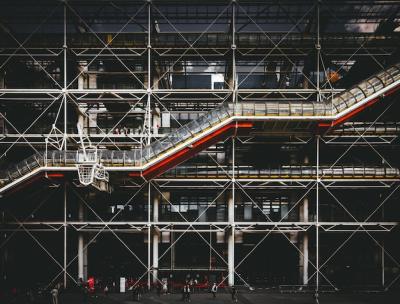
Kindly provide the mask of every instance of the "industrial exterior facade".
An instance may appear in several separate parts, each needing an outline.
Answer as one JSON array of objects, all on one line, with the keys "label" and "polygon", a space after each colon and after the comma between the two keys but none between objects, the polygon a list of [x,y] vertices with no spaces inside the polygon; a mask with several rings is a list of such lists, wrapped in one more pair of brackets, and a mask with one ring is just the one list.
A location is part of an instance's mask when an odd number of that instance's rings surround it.
[{"label": "industrial exterior facade", "polygon": [[398,94],[396,90],[400,85],[399,31],[400,3],[392,0],[282,1],[178,1],[93,1],[85,0],[41,1],[2,1],[0,12],[0,197],[1,225],[0,260],[1,286],[38,284],[49,286],[58,282],[71,286],[91,276],[103,282],[129,278],[135,283],[151,285],[166,279],[172,284],[194,277],[201,283],[216,281],[222,285],[235,285],[334,290],[352,289],[387,290],[398,288],[400,280],[400,247],[398,242],[400,167],[398,136],[400,131]]}]

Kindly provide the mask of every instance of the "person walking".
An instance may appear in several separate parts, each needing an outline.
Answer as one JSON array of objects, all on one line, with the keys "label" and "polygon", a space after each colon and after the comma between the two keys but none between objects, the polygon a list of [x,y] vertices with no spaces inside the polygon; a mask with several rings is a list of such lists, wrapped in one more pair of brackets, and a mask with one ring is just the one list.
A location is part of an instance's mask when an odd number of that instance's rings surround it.
[{"label": "person walking", "polygon": [[190,284],[187,284],[186,287],[186,300],[187,302],[191,302],[191,289]]},{"label": "person walking", "polygon": [[51,290],[52,302],[52,304],[56,304],[60,303],[58,301],[58,295],[59,291],[57,285]]},{"label": "person walking", "polygon": [[182,301],[184,301],[185,303],[186,299],[186,284],[184,284],[182,288]]},{"label": "person walking", "polygon": [[138,289],[138,301],[140,301],[143,295],[144,291],[143,286],[139,284]]},{"label": "person walking", "polygon": [[213,294],[213,299],[217,298],[216,297],[218,287],[216,283],[214,283],[211,289],[211,293]]},{"label": "person walking", "polygon": [[231,290],[232,301],[236,303],[238,301],[237,296],[237,289],[233,286]]}]

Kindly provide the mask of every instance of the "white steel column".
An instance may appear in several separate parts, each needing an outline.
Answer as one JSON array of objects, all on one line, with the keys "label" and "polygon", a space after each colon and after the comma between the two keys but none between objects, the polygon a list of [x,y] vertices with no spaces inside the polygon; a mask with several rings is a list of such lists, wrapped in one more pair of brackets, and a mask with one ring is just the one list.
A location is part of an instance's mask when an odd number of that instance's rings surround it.
[{"label": "white steel column", "polygon": [[152,119],[151,106],[151,97],[152,93],[151,76],[152,78],[151,69],[152,64],[151,59],[151,5],[151,0],[147,0],[148,16],[147,41],[147,56],[148,54],[147,63],[147,116],[148,120],[147,123],[148,133],[147,144],[149,145],[151,142],[151,138],[152,132],[151,128],[152,124],[151,123]]},{"label": "white steel column", "polygon": [[[228,243],[228,283],[231,287],[234,285],[235,263],[235,222],[235,216],[234,212],[235,208],[235,139],[233,136],[232,141],[232,181],[232,190],[228,198],[228,220],[231,228],[227,239]],[[236,42],[235,38],[236,32],[235,26],[236,16],[235,17],[236,9],[236,1],[234,0],[232,2],[232,22],[231,20],[232,30],[231,34],[232,36],[232,43],[231,47],[232,51],[232,70],[233,88],[231,88],[233,91],[232,97],[234,104],[237,100],[237,90],[236,67],[236,60],[235,56],[236,48]]]},{"label": "white steel column", "polygon": [[319,172],[319,149],[320,137],[318,134],[316,138],[317,139],[316,148],[316,179],[317,177],[316,184],[316,226],[315,224],[316,232],[316,293],[318,293],[319,289],[319,237],[319,185],[320,181]]},{"label": "white steel column", "polygon": [[[147,113],[148,119],[147,123],[148,131],[148,139],[147,144],[149,145],[151,142],[151,137],[152,133],[151,128],[151,123],[152,119],[151,112],[151,76],[152,78],[151,69],[151,0],[147,0],[147,19],[148,23],[147,30],[147,87]],[[151,232],[152,228],[151,223],[151,182],[149,182],[148,187],[148,243],[147,274],[147,285],[149,291],[151,288]]]},{"label": "white steel column", "polygon": [[[309,276],[308,266],[309,262],[309,250],[308,246],[309,240],[307,231],[303,231],[305,232],[300,232],[300,237],[301,251],[302,253],[299,258],[300,258],[300,266],[302,266],[302,268],[300,268],[300,278],[303,285],[307,285],[308,284]],[[303,222],[308,222],[309,220],[308,216],[309,210],[309,202],[307,197],[305,197],[300,208],[300,221]]]},{"label": "white steel column", "polygon": [[62,88],[63,93],[64,113],[64,132],[63,136],[64,144],[64,150],[67,151],[67,138],[68,134],[67,125],[67,37],[66,39],[67,33],[67,7],[65,3],[64,4],[64,16],[63,37],[64,35],[63,44],[63,90]]},{"label": "white steel column", "polygon": [[67,183],[64,183],[64,200],[63,204],[64,208],[64,250],[63,265],[64,271],[63,278],[64,288],[66,288],[67,284]]},{"label": "white steel column", "polygon": [[235,205],[235,140],[236,139],[232,138],[232,190],[229,194],[228,199],[228,220],[231,228],[229,232],[227,240],[228,242],[228,284],[232,287],[234,284],[235,262],[235,254],[234,250],[235,242],[234,238],[235,236],[235,215],[234,211]]},{"label": "white steel column", "polygon": [[321,101],[320,79],[320,55],[321,51],[320,36],[320,0],[317,0],[317,39],[316,50],[317,56],[316,60],[317,66],[317,101]]},{"label": "white steel column", "polygon": [[[63,33],[64,38],[63,41],[63,66],[64,64],[63,88],[64,114],[64,150],[67,151],[67,131],[68,133],[67,126],[67,41],[66,37],[67,33],[67,7],[65,2],[64,4]],[[64,183],[64,261],[63,259],[64,276],[63,280],[64,286],[64,290],[67,286],[67,183]]]},{"label": "white steel column", "polygon": [[[85,236],[83,232],[78,232],[78,278],[82,279],[83,281],[87,281],[87,252],[86,243]],[[78,217],[79,221],[84,221],[85,219],[84,210],[84,206],[82,202],[81,201],[79,202]]]},{"label": "white steel column", "polygon": [[149,291],[151,287],[151,227],[152,229],[151,222],[151,182],[149,182],[148,185],[148,207],[147,205],[148,211],[148,220],[147,229],[148,227],[147,234],[147,247],[148,251],[147,262],[147,287]]},{"label": "white steel column", "polygon": [[[235,268],[234,263],[234,237],[235,231],[234,222],[233,217],[234,219],[234,200],[233,195],[229,195],[228,201],[228,205],[229,221],[231,228],[228,235],[228,283],[230,286],[234,285],[234,272]],[[232,184],[232,194],[234,191],[234,184]]]},{"label": "white steel column", "polygon": [[153,284],[156,284],[158,280],[159,254],[159,232],[155,226],[156,224],[159,220],[159,197],[160,196],[155,193],[153,200],[153,220],[154,224],[153,229],[153,278]]}]

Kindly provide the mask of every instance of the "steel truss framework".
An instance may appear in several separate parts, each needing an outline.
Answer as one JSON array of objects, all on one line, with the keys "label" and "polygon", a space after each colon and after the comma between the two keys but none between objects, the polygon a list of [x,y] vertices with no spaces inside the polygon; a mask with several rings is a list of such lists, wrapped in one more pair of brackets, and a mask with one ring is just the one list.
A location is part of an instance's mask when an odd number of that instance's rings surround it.
[{"label": "steel truss framework", "polygon": [[[297,5],[290,2],[277,5],[277,11],[267,9],[268,5],[246,1],[226,1],[203,5],[216,10],[176,10],[175,15],[167,8],[174,5],[155,1],[139,1],[132,7],[125,7],[124,1],[112,1],[112,14],[120,17],[110,35],[96,29],[91,16],[85,16],[87,1],[62,1],[25,37],[2,25],[8,45],[0,50],[0,70],[20,59],[32,63],[52,83],[45,88],[0,88],[0,103],[5,106],[12,104],[27,104],[41,112],[22,128],[2,110],[1,115],[4,126],[0,139],[1,152],[0,159],[10,163],[9,155],[27,148],[34,153],[49,146],[62,151],[76,150],[84,140],[77,131],[69,109],[77,110],[79,118],[92,127],[84,132],[94,146],[118,150],[133,147],[142,147],[165,134],[155,132],[152,122],[155,107],[172,114],[183,111],[199,114],[225,101],[235,102],[281,100],[322,101],[344,90],[328,77],[328,62],[336,61],[338,71],[346,70],[362,58],[368,58],[383,68],[383,63],[398,49],[398,33],[323,33],[321,15],[340,23],[361,24],[388,19],[388,14],[374,9],[373,2],[361,1],[364,8],[358,19],[349,11],[338,16],[333,6],[320,1],[305,2],[302,10],[285,11]],[[325,269],[357,235],[362,234],[381,252],[380,284],[385,291],[398,284],[400,275],[388,275],[386,264],[400,269],[399,258],[384,241],[386,235],[397,233],[398,215],[379,217],[387,205],[398,199],[400,174],[378,176],[365,174],[349,176],[342,174],[327,176],[321,168],[329,169],[344,168],[349,160],[354,160],[360,148],[372,158],[375,168],[377,160],[386,167],[396,169],[397,163],[382,146],[389,145],[397,147],[399,129],[398,122],[388,122],[383,119],[394,107],[395,96],[378,113],[372,113],[364,122],[349,122],[320,135],[309,131],[313,126],[307,123],[297,134],[290,124],[258,127],[251,135],[231,138],[201,153],[212,172],[219,171],[217,177],[199,173],[192,177],[182,169],[186,164],[151,180],[141,180],[112,175],[116,188],[128,194],[118,210],[110,218],[101,214],[85,195],[85,190],[98,194],[96,189],[82,188],[74,176],[46,176],[46,187],[38,192],[45,194],[28,214],[12,207],[25,189],[3,197],[4,213],[1,228],[4,238],[0,244],[0,251],[3,255],[12,240],[25,233],[59,269],[48,281],[49,286],[62,279],[64,285],[78,283],[78,277],[87,277],[85,258],[92,245],[105,233],[115,239],[142,270],[135,285],[146,279],[149,288],[161,280],[158,272],[179,270],[177,266],[164,267],[159,265],[188,234],[195,236],[219,262],[218,266],[209,265],[208,271],[221,271],[224,275],[219,284],[251,286],[244,270],[251,257],[273,236],[280,236],[299,257],[301,277],[299,283],[317,291],[327,286],[335,291],[341,288]],[[270,136],[283,146],[306,147],[307,165],[316,170],[305,177],[294,174],[288,177],[255,175],[243,176],[241,166],[248,165],[242,156],[253,146],[257,147]],[[280,86],[276,88],[245,88],[246,80],[268,69],[267,62],[279,61],[281,78],[290,75],[284,72],[306,57],[312,58],[315,80],[304,70],[296,70],[306,84],[299,88]],[[215,69],[225,75],[223,89],[174,89],[167,83],[175,71],[182,68],[182,62]],[[111,60],[136,87],[127,89],[80,87],[79,82],[89,78],[91,66],[100,60]],[[213,193],[205,207],[193,219],[176,207],[177,203],[172,197],[188,188]],[[285,193],[297,192],[289,208],[277,219],[264,209],[258,194],[270,191]],[[342,193],[348,191],[370,191],[377,188],[383,194],[378,201],[366,202],[374,207],[360,216],[351,206],[352,196],[343,197]],[[129,109],[121,110],[109,128],[98,127],[89,114],[93,109],[129,103]],[[121,220],[124,209],[139,198],[147,213],[145,220]],[[38,212],[51,202],[53,194],[62,208],[62,218],[34,220]],[[140,133],[121,134],[114,131],[134,113],[143,117]],[[38,32],[56,16],[62,16],[62,35],[49,35],[48,40],[39,37]],[[52,249],[38,236],[51,231],[63,240],[61,257],[56,256]],[[222,199],[227,210],[223,220],[204,220],[203,216]],[[238,218],[237,209],[245,201],[251,205],[253,212],[260,215],[257,219],[246,220]],[[272,15],[276,24],[286,20],[285,29],[276,34],[268,31],[264,19]],[[343,212],[345,220],[329,218],[320,211],[328,203]],[[146,255],[137,253],[128,238],[144,234]],[[240,246],[244,235],[255,235],[259,238],[248,251]],[[53,126],[36,127],[51,110],[56,113]],[[186,32],[179,27],[193,17],[199,24],[195,31]],[[164,220],[160,211],[160,204],[174,210],[176,218]],[[70,76],[70,61],[85,62],[85,68]],[[341,243],[333,245],[326,241],[330,235],[345,236]],[[61,69],[57,72],[51,71],[47,61],[59,61]],[[224,151],[227,162],[221,163],[213,149]],[[162,246],[161,239],[166,232],[171,237],[167,246]],[[107,16],[109,3],[98,1]],[[216,237],[222,234],[224,249],[216,243]],[[70,29],[74,24],[83,29],[81,34]],[[136,69],[132,62],[143,64],[143,69]],[[76,219],[68,217],[77,209]],[[175,119],[177,126],[183,121]]]}]

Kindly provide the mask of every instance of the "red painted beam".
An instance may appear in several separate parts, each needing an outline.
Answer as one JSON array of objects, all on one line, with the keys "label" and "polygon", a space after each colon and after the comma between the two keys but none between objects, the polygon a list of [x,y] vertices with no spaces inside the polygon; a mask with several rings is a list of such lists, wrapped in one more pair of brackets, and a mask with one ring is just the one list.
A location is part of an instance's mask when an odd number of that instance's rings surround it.
[{"label": "red painted beam", "polygon": [[388,91],[389,92],[384,93],[384,95],[385,97],[391,95],[396,92],[396,91],[400,89],[400,85],[399,85],[395,87]]},{"label": "red painted beam", "polygon": [[66,176],[62,173],[47,173],[47,177],[50,178],[63,178]]},{"label": "red painted beam", "polygon": [[[340,118],[329,123],[322,123],[322,122],[318,124],[318,128],[325,130],[329,128],[334,127],[346,121],[356,115],[360,112],[371,106],[380,100],[380,97],[376,97],[365,104],[359,107],[345,115]],[[398,85],[382,95],[385,97],[391,95],[400,89],[400,85]]]},{"label": "red painted beam", "polygon": [[362,111],[371,106],[380,100],[378,97],[371,100],[365,104],[357,108],[343,116],[329,123],[319,123],[318,126],[320,128],[328,128],[336,126],[344,122],[353,117]]},{"label": "red painted beam", "polygon": [[[188,159],[192,157],[201,151],[223,139],[235,134],[237,130],[246,130],[250,129],[254,125],[250,122],[234,122],[220,128],[208,135],[202,138],[189,147],[186,147],[156,164],[145,170],[142,175],[145,179],[150,179],[160,175],[170,169],[178,165]],[[131,177],[139,177],[141,173],[137,172],[132,172],[128,174]]]}]

